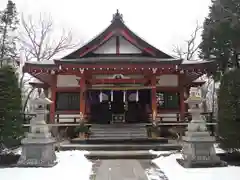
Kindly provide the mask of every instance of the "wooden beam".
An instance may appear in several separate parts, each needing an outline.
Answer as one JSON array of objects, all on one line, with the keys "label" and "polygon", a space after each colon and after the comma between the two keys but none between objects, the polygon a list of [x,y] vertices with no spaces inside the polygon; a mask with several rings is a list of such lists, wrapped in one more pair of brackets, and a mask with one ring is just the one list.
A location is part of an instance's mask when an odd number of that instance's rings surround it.
[{"label": "wooden beam", "polygon": [[[116,74],[131,75],[143,75],[147,77],[150,77],[152,74],[152,70],[144,69],[146,70],[137,69],[139,70],[125,70],[127,69],[122,70],[116,69],[118,70],[100,70],[98,69],[94,70],[90,69],[92,70],[86,70],[85,73],[87,77],[85,78],[88,78],[93,75],[112,75]],[[69,70],[67,71],[63,72],[61,71],[57,73],[60,75],[74,75],[79,76],[83,75],[78,71],[74,70]],[[174,71],[164,70],[166,71],[159,71],[155,74],[158,76],[163,75],[167,75],[178,74],[178,72]]]},{"label": "wooden beam", "polygon": [[120,41],[119,36],[116,36],[116,54],[119,55],[120,53]]},{"label": "wooden beam", "polygon": [[58,92],[80,92],[80,87],[57,87],[56,90]]},{"label": "wooden beam", "polygon": [[135,86],[137,87],[131,86],[127,86],[129,87],[121,86],[123,87],[119,86],[107,87],[103,85],[104,86],[98,87],[91,87],[87,89],[96,90],[136,90],[151,89],[155,87],[149,86]]},{"label": "wooden beam", "polygon": [[85,55],[90,52],[95,50],[108,40],[113,36],[114,32],[110,32],[110,33],[106,35],[102,41],[100,41],[100,43],[89,48],[90,47],[86,47],[86,49],[78,55],[80,56],[78,57],[81,57]]},{"label": "wooden beam", "polygon": [[147,82],[149,80],[145,79],[92,79],[88,81],[92,84],[143,84]]},{"label": "wooden beam", "polygon": [[86,64],[77,64],[79,63],[74,64],[74,62],[71,64],[67,64],[59,62],[57,62],[58,64],[62,66],[62,68],[86,68],[86,70],[93,68],[93,70],[99,68],[97,69],[103,68],[107,69],[107,68],[111,69],[109,68],[116,70],[114,69],[122,70],[127,69],[131,70],[135,70],[139,69],[144,68],[151,70],[153,68],[157,68],[160,70],[168,69],[171,70],[171,69],[175,71],[176,69],[176,65],[172,64],[165,64],[157,62],[151,62],[147,63],[147,62],[140,64],[136,63],[118,63],[102,64],[98,63]]},{"label": "wooden beam", "polygon": [[53,82],[54,77],[53,79],[51,74],[49,74],[41,72],[30,72],[29,74],[31,75],[42,82],[46,84],[51,85],[55,83],[56,82]]}]

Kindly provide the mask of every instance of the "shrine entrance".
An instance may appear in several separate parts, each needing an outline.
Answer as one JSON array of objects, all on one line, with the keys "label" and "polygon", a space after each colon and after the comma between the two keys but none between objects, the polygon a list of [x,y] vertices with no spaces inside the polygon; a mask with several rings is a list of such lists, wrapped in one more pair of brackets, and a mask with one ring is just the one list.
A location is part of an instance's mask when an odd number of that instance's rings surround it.
[{"label": "shrine entrance", "polygon": [[103,124],[126,123],[148,123],[148,114],[151,113],[150,108],[151,101],[150,94],[150,90],[132,90],[128,91],[118,90],[110,91],[112,90],[105,91],[96,91],[91,91],[91,96],[92,102],[90,108],[90,122],[94,124]]},{"label": "shrine entrance", "polygon": [[111,123],[125,123],[126,121],[126,115],[125,117],[126,111],[126,102],[123,101],[126,101],[124,96],[126,96],[126,93],[122,91],[114,91],[112,92],[111,93],[112,97],[110,98],[112,99],[110,103],[109,101],[111,107],[110,108],[112,115]]},{"label": "shrine entrance", "polygon": [[113,91],[113,98],[111,104],[111,112],[115,114],[119,114],[120,112],[120,114],[125,112],[124,106],[125,104],[123,98],[124,94],[123,91]]}]

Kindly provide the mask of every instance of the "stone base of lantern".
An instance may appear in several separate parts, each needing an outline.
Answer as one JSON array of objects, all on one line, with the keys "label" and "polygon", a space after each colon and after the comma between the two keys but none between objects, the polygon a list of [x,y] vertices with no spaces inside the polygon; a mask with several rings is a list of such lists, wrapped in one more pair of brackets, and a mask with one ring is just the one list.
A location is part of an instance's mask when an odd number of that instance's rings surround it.
[{"label": "stone base of lantern", "polygon": [[21,156],[17,164],[17,166],[24,167],[52,167],[56,165],[57,164],[55,150],[55,145],[54,147],[55,142],[54,139],[46,139],[42,141],[38,140],[34,142],[34,141],[27,138],[24,138],[22,142],[22,151]]},{"label": "stone base of lantern", "polygon": [[220,160],[220,159],[216,154],[214,146],[215,141],[214,137],[210,136],[208,132],[188,132],[187,131],[186,136],[183,137],[183,147],[182,151],[183,159],[178,159],[178,161],[183,167],[188,168],[215,167],[219,167],[226,166],[226,163]]}]

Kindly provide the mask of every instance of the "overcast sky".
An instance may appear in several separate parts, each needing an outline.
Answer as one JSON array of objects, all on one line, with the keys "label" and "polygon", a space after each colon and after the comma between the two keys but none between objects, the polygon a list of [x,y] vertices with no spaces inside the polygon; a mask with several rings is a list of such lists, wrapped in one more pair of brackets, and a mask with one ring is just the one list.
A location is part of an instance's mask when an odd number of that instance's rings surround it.
[{"label": "overcast sky", "polygon": [[[172,53],[173,45],[182,45],[187,38],[188,40],[196,25],[196,20],[201,24],[208,13],[211,0],[13,0],[17,6],[18,12],[38,17],[40,13],[50,13],[56,26],[59,30],[63,28],[72,30],[75,38],[87,41],[105,29],[109,25],[113,15],[117,8],[123,14],[123,18],[126,25],[140,36],[151,44],[168,53]],[[6,6],[7,0],[0,0],[0,8],[2,9]]]}]

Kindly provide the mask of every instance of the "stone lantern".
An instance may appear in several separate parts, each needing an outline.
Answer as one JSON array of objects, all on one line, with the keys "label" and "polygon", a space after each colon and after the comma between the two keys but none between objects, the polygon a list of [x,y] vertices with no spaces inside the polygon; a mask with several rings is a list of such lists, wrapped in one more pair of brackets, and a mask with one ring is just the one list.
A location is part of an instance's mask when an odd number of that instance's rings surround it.
[{"label": "stone lantern", "polygon": [[188,168],[193,167],[207,167],[218,166],[222,165],[222,163],[219,158],[216,154],[214,146],[215,140],[214,136],[210,136],[209,132],[207,130],[205,119],[202,115],[201,116],[202,110],[201,105],[204,100],[201,96],[200,93],[199,88],[192,87],[190,90],[190,94],[188,99],[184,102],[189,105],[189,109],[188,111],[192,116],[192,121],[188,124],[187,131],[183,137],[183,147],[182,151],[183,159],[179,160],[180,162],[183,166]]},{"label": "stone lantern", "polygon": [[45,97],[45,95],[42,91],[37,98],[33,100],[32,101],[32,105],[33,113],[37,115],[31,119],[30,124],[30,132],[26,134],[26,139],[25,137],[22,141],[22,153],[18,163],[19,166],[41,167],[45,167],[54,166],[56,163],[55,146],[54,148],[55,141],[54,137],[53,139],[50,132],[49,133],[49,128],[45,121],[46,113],[48,113],[47,109],[46,111],[46,106],[51,103],[52,103],[49,99]]}]

